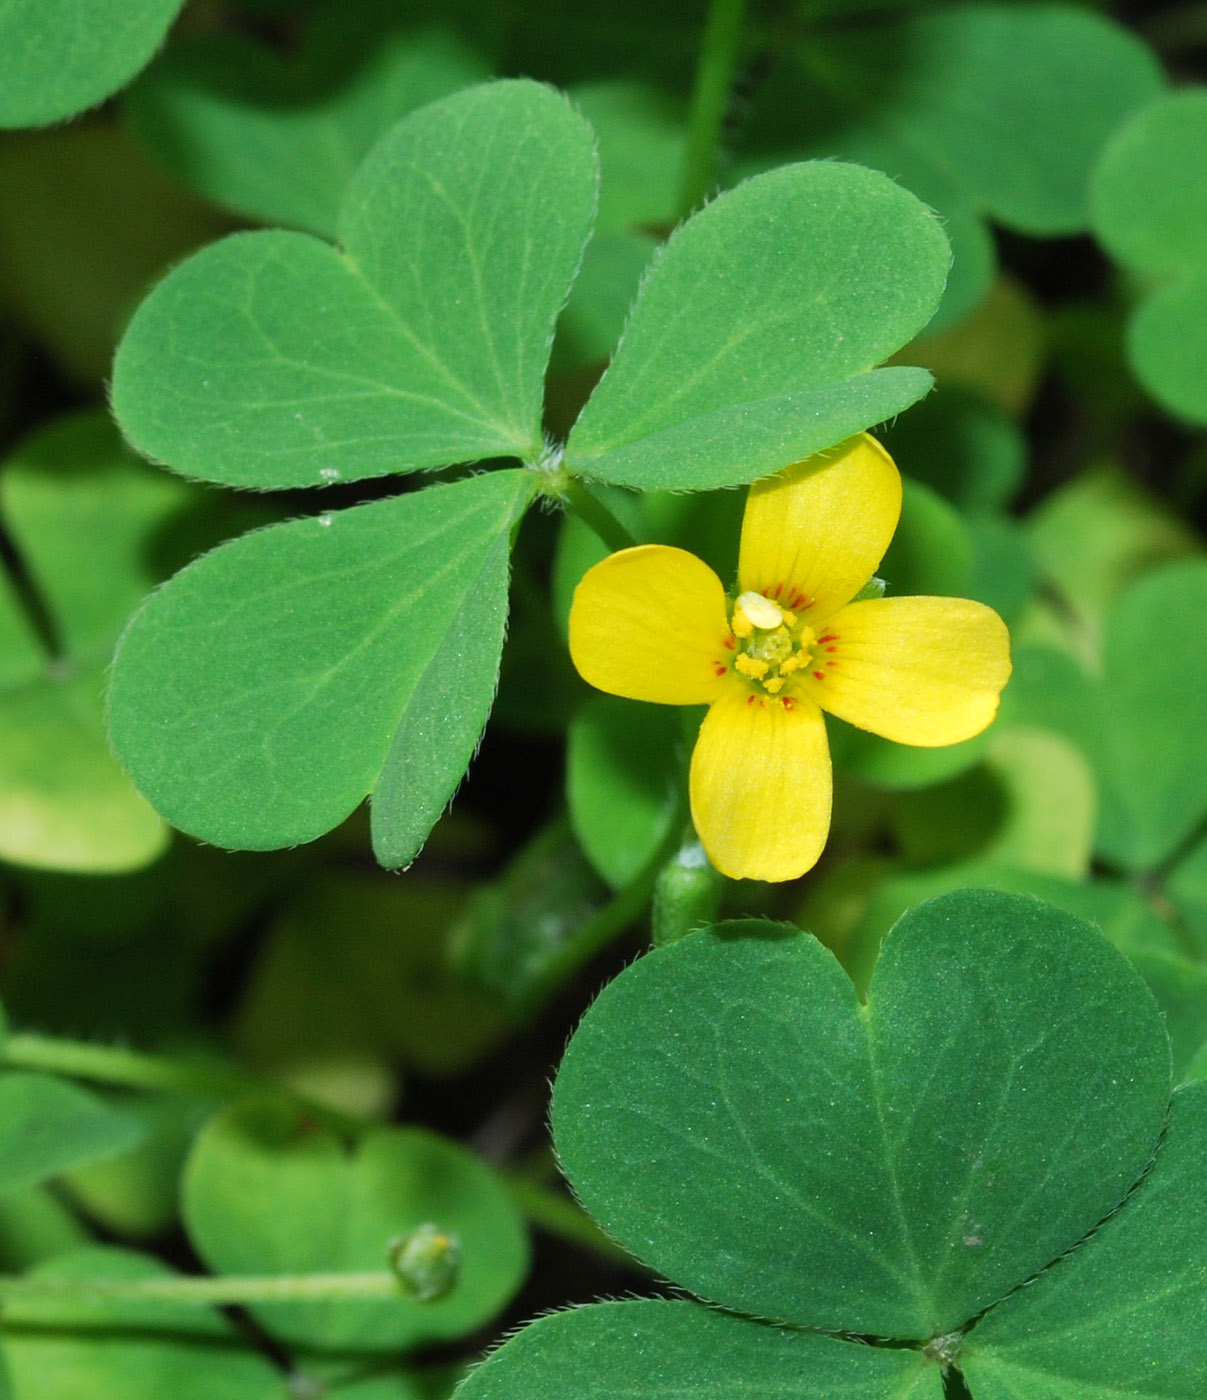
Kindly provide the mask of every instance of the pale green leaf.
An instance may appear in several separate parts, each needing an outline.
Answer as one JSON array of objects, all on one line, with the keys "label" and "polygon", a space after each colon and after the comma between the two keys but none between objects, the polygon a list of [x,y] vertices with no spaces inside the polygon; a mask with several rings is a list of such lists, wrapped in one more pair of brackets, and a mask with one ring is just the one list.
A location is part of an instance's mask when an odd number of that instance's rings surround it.
[{"label": "pale green leaf", "polygon": [[818,161],[784,168],[752,179],[716,199],[675,233],[645,278],[616,355],[568,437],[567,464],[581,475],[638,487],[702,489],[752,480],[891,416],[923,395],[931,382],[923,371],[873,368],[920,330],[938,304],[949,260],[947,242],[933,214],[889,179],[858,167]]},{"label": "pale green leaf", "polygon": [[1207,87],[1189,87],[1162,96],[1137,111],[1113,134],[1094,171],[1091,208],[1093,231],[1114,258],[1144,275],[1159,276],[1207,269],[1207,252],[1202,235],[1207,219]]},{"label": "pale green leaf", "polygon": [[[495,665],[499,581],[512,528],[531,496],[531,475],[519,471],[493,473],[251,533],[195,561],[155,594],[131,622],[116,657],[110,692],[110,732],[117,751],[136,783],[170,822],[215,844],[263,850],[313,839],[348,815],[377,784],[384,769],[388,804],[404,797],[433,823],[461,777],[453,755],[467,758],[475,745],[493,680],[473,673]],[[450,635],[462,637],[473,601],[484,582],[489,585],[484,634],[466,651],[465,693],[450,697],[440,741],[403,768],[392,766],[391,748],[400,729],[429,734],[456,658],[447,650]],[[392,852],[418,839],[418,817],[393,811]]]},{"label": "pale green leaf", "polygon": [[197,1140],[184,1180],[184,1217],[194,1245],[214,1270],[236,1274],[366,1271],[388,1268],[388,1248],[397,1237],[427,1222],[459,1237],[462,1270],[450,1292],[433,1302],[399,1299],[262,1304],[253,1310],[276,1336],[306,1346],[399,1349],[460,1336],[485,1322],[504,1303],[521,1280],[527,1263],[527,1244],[518,1214],[507,1193],[475,1158],[451,1142],[420,1129],[380,1129],[365,1135],[351,1152],[286,1104],[248,1102],[217,1114]]},{"label": "pale green leaf", "polygon": [[[61,1400],[70,1395],[96,1400],[218,1400],[283,1400],[285,1392],[280,1370],[261,1353],[250,1348],[228,1320],[214,1310],[186,1303],[104,1301],[89,1294],[70,1296],[52,1294],[5,1302],[2,1350],[19,1400]],[[169,1278],[175,1275],[158,1260],[125,1249],[92,1247],[64,1255],[42,1267],[39,1273],[53,1279],[78,1280],[101,1278],[122,1281]]]},{"label": "pale green leaf", "polygon": [[358,164],[376,139],[405,113],[488,76],[483,60],[444,23],[401,22],[396,5],[362,0],[352,8],[340,0],[327,0],[311,13],[290,59],[236,33],[207,35],[170,48],[127,94],[123,108],[138,137],[166,168],[213,201],[267,223],[280,223],[328,237],[335,236],[340,199]]},{"label": "pale green leaf", "polygon": [[40,126],[66,119],[102,101],[132,78],[153,56],[184,0],[0,0],[0,127]]},{"label": "pale green leaf", "polygon": [[340,251],[307,234],[269,231],[231,236],[171,272],[138,309],[120,347],[114,369],[113,404],[122,428],[139,449],[189,475],[254,487],[316,485],[502,455],[536,456],[542,448],[542,388],[553,328],[579,261],[594,209],[596,177],[591,131],[560,95],[533,82],[511,81],[473,87],[406,116],[373,147],[346,190],[339,218]]},{"label": "pale green leaf", "polygon": [[143,1125],[135,1118],[114,1109],[89,1092],[69,1082],[46,1074],[6,1071],[0,1074],[0,1193],[21,1190],[90,1160],[113,1155],[132,1146],[144,1135]]}]

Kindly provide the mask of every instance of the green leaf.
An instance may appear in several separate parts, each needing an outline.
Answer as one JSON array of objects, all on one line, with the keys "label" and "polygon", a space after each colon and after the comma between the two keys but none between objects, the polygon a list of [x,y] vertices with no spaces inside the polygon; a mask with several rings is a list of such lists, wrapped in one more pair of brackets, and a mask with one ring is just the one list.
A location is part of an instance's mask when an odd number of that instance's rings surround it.
[{"label": "green leaf", "polygon": [[159,46],[184,0],[0,0],[0,127],[41,126],[71,117],[111,95],[145,65]]},{"label": "green leaf", "polygon": [[109,1107],[102,1100],[71,1083],[49,1075],[10,1071],[0,1074],[0,1192],[18,1191],[90,1160],[113,1155],[134,1145],[145,1133],[140,1121]]},{"label": "green leaf", "polygon": [[[1005,704],[1011,718],[1057,730],[1087,753],[1099,784],[1099,819],[1094,849],[1108,860],[1134,871],[1150,871],[1175,854],[1207,813],[1207,801],[1196,756],[1207,728],[1207,657],[1201,644],[1201,619],[1207,604],[1207,561],[1196,557],[1148,570],[1118,599],[1106,620],[1100,678],[1091,680],[1071,659],[1051,649],[1021,648]],[[1141,658],[1136,649],[1140,638],[1150,639]]]},{"label": "green leaf", "polygon": [[30,668],[28,642],[17,649],[12,685],[0,689],[0,726],[11,741],[0,747],[0,857],[44,868],[112,872],[137,868],[160,855],[169,833],[115,763],[105,737],[102,716],[103,671],[127,616],[165,568],[159,561],[183,512],[196,501],[194,490],[142,464],[124,447],[104,414],[92,412],[57,419],[19,444],[6,461],[0,484],[0,511],[63,653]]},{"label": "green leaf", "polygon": [[0,568],[0,687],[6,689],[36,679],[43,669],[47,659],[30,619],[6,568]]},{"label": "green leaf", "polygon": [[883,442],[905,475],[932,488],[961,510],[973,515],[1006,507],[1022,484],[1026,463],[1026,444],[1019,428],[1006,414],[978,395],[956,386],[945,386],[888,427]]},{"label": "green leaf", "polygon": [[506,1192],[476,1159],[452,1143],[420,1129],[379,1129],[366,1134],[351,1153],[289,1104],[247,1102],[219,1113],[199,1137],[186,1171],[183,1196],[185,1222],[194,1245],[214,1270],[225,1273],[277,1274],[385,1269],[392,1240],[421,1224],[432,1223],[459,1236],[462,1265],[457,1283],[442,1299],[421,1303],[409,1300],[306,1302],[259,1305],[252,1310],[274,1335],[303,1346],[401,1349],[462,1336],[483,1323],[506,1301],[521,1280],[527,1263],[527,1245],[519,1217]]},{"label": "green leaf", "polygon": [[[586,247],[582,265],[558,324],[550,367],[555,376],[598,367],[607,362],[621,335],[642,278],[657,249],[657,240],[647,233],[597,233]],[[581,402],[582,388],[575,383],[570,393],[578,395],[565,417],[567,428]],[[556,381],[549,391],[551,413],[560,408]]]},{"label": "green leaf", "polygon": [[[1207,560],[1193,559],[1152,570],[1124,594],[1108,619],[1103,662],[1101,750],[1093,755],[1102,781],[1098,850],[1132,869],[1151,869],[1178,848],[1207,813],[1207,795],[1195,755],[1207,729],[1207,654],[1202,645],[1202,619],[1207,609]],[[1152,638],[1141,662],[1137,655],[1137,640]]]},{"label": "green leaf", "polygon": [[606,696],[592,696],[572,721],[568,737],[567,766],[567,795],[574,832],[594,868],[616,889],[637,877],[669,835],[672,822],[680,812],[685,750],[679,713],[667,706],[640,705]]},{"label": "green leaf", "polygon": [[763,1400],[939,1400],[944,1392],[939,1366],[913,1351],[869,1347],[852,1342],[772,1327],[683,1301],[639,1300],[583,1306],[538,1319],[487,1359],[457,1391],[457,1400],[586,1400],[691,1400],[700,1396],[756,1394]]},{"label": "green leaf", "polygon": [[1195,424],[1207,425],[1207,334],[1203,333],[1207,317],[1207,273],[1201,272],[1194,276],[1181,278],[1154,292],[1138,309],[1127,333],[1129,360],[1139,380],[1165,408]]},{"label": "green leaf", "polygon": [[1139,306],[1128,330],[1128,356],[1137,378],[1164,406],[1196,423],[1207,423],[1207,336],[1202,328],[1207,301],[1207,256],[1200,233],[1207,214],[1207,88],[1197,86],[1166,95],[1144,107],[1115,133],[1095,171],[1092,208],[1094,231],[1113,256],[1146,279],[1161,283]]},{"label": "green leaf", "polygon": [[485,62],[444,23],[400,23],[396,6],[364,0],[351,10],[339,0],[326,0],[309,15],[293,55],[285,62],[269,47],[234,34],[209,35],[172,46],[143,76],[125,97],[124,111],[140,140],[166,168],[213,201],[256,219],[334,238],[340,199],[358,163],[379,135],[406,113],[488,76]]},{"label": "green leaf", "polygon": [[18,864],[67,871],[113,873],[136,869],[160,856],[169,838],[163,823],[115,762],[105,738],[103,708],[104,673],[98,666],[64,678],[52,677],[0,695],[0,727],[6,739],[0,750],[0,857]]},{"label": "green leaf", "polygon": [[1088,874],[1096,816],[1096,790],[1093,776],[1083,752],[1065,738],[1045,730],[1010,726],[992,730],[982,767],[945,784],[901,795],[893,811],[894,829],[908,856],[915,861],[950,860],[971,855],[1028,870],[1076,879]]},{"label": "green leaf", "polygon": [[107,415],[94,411],[61,417],[25,440],[8,456],[0,483],[0,509],[43,602],[51,614],[62,649],[75,664],[106,665],[125,622],[162,573],[155,560],[175,520],[200,499],[200,492],[142,463],[124,446]]},{"label": "green leaf", "polygon": [[114,1093],[104,1097],[117,1102],[123,1113],[141,1127],[139,1140],[124,1152],[86,1163],[69,1171],[60,1182],[61,1192],[89,1218],[124,1239],[147,1239],[163,1235],[175,1227],[179,1205],[179,1183],[181,1168],[195,1132],[214,1104],[180,1093],[159,1093],[132,1098],[124,1103]]},{"label": "green leaf", "polygon": [[400,1058],[429,1076],[446,1076],[472,1064],[500,1035],[505,1025],[485,1000],[461,984],[448,969],[447,929],[464,908],[465,891],[451,883],[423,879],[416,871],[405,881],[359,873],[328,873],[303,887],[270,925],[239,1004],[235,1029],[237,1049],[256,1067],[296,1085],[306,1072],[353,1064],[392,1065]]},{"label": "green leaf", "polygon": [[553,1128],[564,1170],[582,1202],[619,1241],[666,1277],[725,1307],[811,1327],[923,1340],[947,1333],[1014,1288],[1077,1241],[1123,1198],[1152,1153],[1168,1101],[1170,1049],[1155,1006],[1135,971],[1093,929],[1034,900],[970,890],[922,906],[900,920],[884,945],[865,1009],[832,957],[813,940],[782,925],[735,922],[657,949],[621,974],[597,999],[569,1046],[554,1091]]},{"label": "green leaf", "polygon": [[1159,92],[1163,79],[1156,58],[1141,41],[1104,17],[1067,5],[968,4],[922,8],[915,14],[809,31],[793,49],[791,77],[767,93],[768,102],[790,105],[780,113],[780,123],[806,134],[793,149],[795,156],[825,151],[886,169],[946,214],[951,192],[1000,222],[1031,234],[1069,234],[1086,228],[1089,174],[1100,149],[1121,118]]},{"label": "green leaf", "polygon": [[541,451],[542,386],[553,326],[577,267],[593,213],[596,179],[591,131],[561,96],[533,82],[511,81],[474,87],[410,114],[378,142],[352,178],[341,207],[338,230],[342,252],[307,234],[271,231],[237,234],[199,253],[168,276],[136,311],[114,363],[113,406],[124,431],[140,450],[187,474],[236,485],[271,487],[314,485],[503,455],[534,457]]},{"label": "green leaf", "polygon": [[[62,1400],[66,1396],[87,1396],[89,1400],[160,1400],[169,1394],[177,1400],[280,1400],[283,1382],[278,1368],[240,1339],[233,1326],[215,1310],[190,1304],[102,1301],[93,1296],[45,1296],[5,1301],[3,1353],[20,1400]],[[76,1280],[95,1278],[130,1281],[174,1277],[160,1261],[132,1251],[94,1247],[57,1258],[37,1271],[39,1276]]]},{"label": "green leaf", "polygon": [[931,380],[919,369],[872,369],[923,327],[939,300],[949,259],[947,241],[931,212],[885,177],[857,167],[818,161],[785,168],[755,178],[718,198],[674,233],[646,276],[616,355],[569,435],[566,460],[572,470],[587,477],[647,489],[703,489],[751,481],[891,416],[925,394]]},{"label": "green leaf", "polygon": [[1046,577],[1057,585],[1063,598],[1075,614],[1078,625],[1096,642],[1106,613],[1126,587],[1158,563],[1197,551],[1201,545],[1192,529],[1130,474],[1110,464],[1086,470],[1046,497],[1027,519],[1028,540]]},{"label": "green leaf", "polygon": [[1207,253],[1201,233],[1207,220],[1207,87],[1189,87],[1164,95],[1140,109],[1117,129],[1096,165],[1091,193],[1092,230],[1115,259],[1142,274],[1155,278],[1207,269]]},{"label": "green leaf", "polygon": [[685,145],[685,112],[682,105],[654,86],[621,79],[574,86],[568,95],[587,119],[599,140],[601,175],[600,203],[597,224],[598,235],[674,224],[677,212],[675,202]]},{"label": "green leaf", "polygon": [[1203,1344],[1203,1321],[1207,1313],[1207,1258],[1196,1218],[1207,1186],[1207,1085],[1192,1085],[1175,1092],[1166,1131],[1151,1170],[1121,1208],[1092,1237],[982,1319],[969,1334],[958,1362],[977,1400],[1114,1400],[1123,1395],[1164,1400],[1198,1400],[1207,1385],[1207,1352]]},{"label": "green leaf", "polygon": [[565,976],[561,961],[572,942],[580,942],[592,926],[607,935],[618,931],[608,917],[609,890],[589,864],[565,823],[559,821],[541,829],[513,858],[500,877],[475,891],[464,913],[448,933],[453,968],[469,985],[486,994],[502,1013],[521,1021]]},{"label": "green leaf", "polygon": [[205,242],[227,230],[215,214],[158,171],[124,130],[103,120],[44,130],[9,134],[0,145],[0,290],[7,307],[53,355],[68,376],[86,388],[89,400],[99,400],[110,370],[115,346],[132,309],[154,278]]},{"label": "green leaf", "polygon": [[[314,839],[346,817],[384,777],[383,813],[373,813],[388,855],[421,838],[443,810],[475,746],[497,672],[500,616],[511,530],[531,496],[531,473],[504,470],[254,532],[198,559],[152,596],[132,621],[117,654],[110,692],[110,730],[116,750],[137,784],[171,823],[216,844],[263,850]],[[427,747],[402,761],[392,749],[399,731],[424,739]],[[480,637],[467,630],[471,605],[482,597],[484,629]],[[462,654],[451,656],[449,639],[460,639]],[[453,696],[446,666],[462,689]]]},{"label": "green leaf", "polygon": [[485,558],[471,590],[467,590],[413,692],[392,741],[374,788],[370,815],[373,849],[378,862],[389,869],[410,866],[457,788],[477,748],[495,696],[508,617],[509,537],[501,535],[495,548]]}]

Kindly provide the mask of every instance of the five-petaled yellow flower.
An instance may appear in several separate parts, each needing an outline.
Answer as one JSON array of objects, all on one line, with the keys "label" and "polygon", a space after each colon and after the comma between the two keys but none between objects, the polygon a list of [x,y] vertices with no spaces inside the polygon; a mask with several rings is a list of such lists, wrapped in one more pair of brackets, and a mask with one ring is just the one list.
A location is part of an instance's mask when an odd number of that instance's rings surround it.
[{"label": "five-petaled yellow flower", "polygon": [[615,553],[588,571],[576,590],[570,617],[570,647],[575,666],[592,686],[619,696],[664,704],[709,705],[691,760],[690,809],[701,842],[716,868],[729,877],[781,881],[797,877],[817,863],[830,825],[832,777],[822,710],[896,742],[931,748],[974,737],[993,720],[1010,668],[1008,630],[994,611],[977,602],[943,597],[882,597],[853,601],[874,574],[897,526],[902,500],[901,477],[887,452],[865,433],[751,486],[741,533],[737,598],[730,600],[714,570],[683,549],[646,544]]}]

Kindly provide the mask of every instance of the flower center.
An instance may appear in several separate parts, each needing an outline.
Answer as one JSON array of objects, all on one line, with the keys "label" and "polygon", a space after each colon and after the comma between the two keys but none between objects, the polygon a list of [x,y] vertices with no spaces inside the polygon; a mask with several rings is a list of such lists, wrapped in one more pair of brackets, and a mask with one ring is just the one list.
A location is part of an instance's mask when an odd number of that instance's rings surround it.
[{"label": "flower center", "polygon": [[734,603],[731,624],[738,647],[733,666],[739,673],[755,682],[768,694],[777,695],[793,674],[808,669],[817,640],[814,630],[801,623],[795,614],[759,593],[745,591]]}]

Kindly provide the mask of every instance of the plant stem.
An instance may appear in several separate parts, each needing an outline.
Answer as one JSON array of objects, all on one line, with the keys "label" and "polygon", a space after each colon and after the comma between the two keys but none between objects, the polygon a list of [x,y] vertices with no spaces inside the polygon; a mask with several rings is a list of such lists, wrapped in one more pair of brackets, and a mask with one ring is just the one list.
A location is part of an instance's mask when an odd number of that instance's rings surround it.
[{"label": "plant stem", "polygon": [[278,1301],[320,1301],[334,1299],[408,1298],[406,1287],[394,1273],[382,1269],[368,1272],[325,1273],[265,1276],[195,1277],[170,1276],[136,1279],[39,1276],[0,1276],[0,1303],[18,1299],[51,1297],[110,1302],[154,1302],[216,1306]]},{"label": "plant stem", "polygon": [[721,133],[730,98],[739,53],[747,0],[711,0],[698,60],[678,202],[679,217],[685,217],[704,199],[716,181]]},{"label": "plant stem", "polygon": [[240,1069],[213,1067],[193,1062],[90,1043],[28,1033],[9,1034],[0,1050],[0,1063],[6,1067],[38,1070],[105,1084],[145,1090],[182,1092],[224,1100],[252,1094],[270,1094],[287,1097],[299,1102],[314,1119],[344,1136],[360,1136],[372,1125],[311,1100],[300,1098],[286,1089]]},{"label": "plant stem", "polygon": [[[240,1069],[224,1069],[117,1048],[27,1033],[10,1034],[0,1049],[0,1065],[10,1068],[33,1069],[104,1084],[149,1091],[184,1092],[226,1101],[253,1093],[282,1095],[296,1101],[318,1122],[348,1139],[362,1136],[375,1125],[298,1096]],[[103,1282],[103,1296],[177,1298],[215,1303],[245,1301],[236,1290],[265,1284],[267,1290],[250,1299],[316,1296],[393,1296],[401,1287],[395,1274],[304,1275],[302,1280],[181,1279]],[[568,1240],[608,1253],[621,1254],[577,1207],[541,1184],[500,1172],[500,1180],[529,1222]],[[99,1292],[90,1281],[46,1279],[5,1279],[0,1275],[0,1300],[14,1292]],[[301,1286],[308,1278],[319,1291],[308,1295]],[[389,1280],[391,1290],[382,1283],[364,1283],[372,1279]],[[362,1284],[371,1291],[357,1292]]]},{"label": "plant stem", "polygon": [[637,542],[633,535],[609,509],[583,483],[568,477],[560,486],[559,496],[599,537],[613,551],[632,547]]}]

